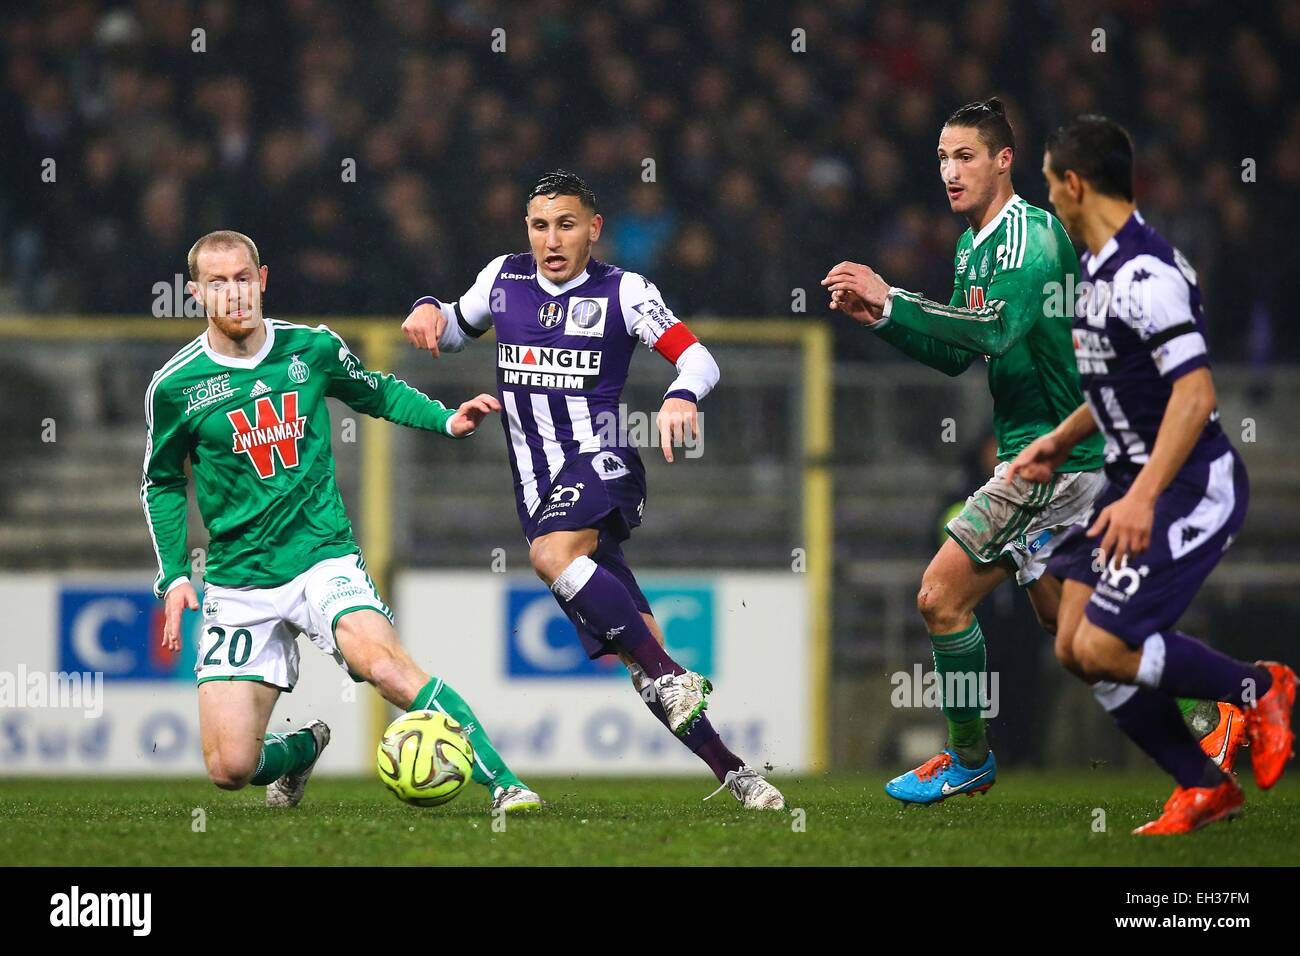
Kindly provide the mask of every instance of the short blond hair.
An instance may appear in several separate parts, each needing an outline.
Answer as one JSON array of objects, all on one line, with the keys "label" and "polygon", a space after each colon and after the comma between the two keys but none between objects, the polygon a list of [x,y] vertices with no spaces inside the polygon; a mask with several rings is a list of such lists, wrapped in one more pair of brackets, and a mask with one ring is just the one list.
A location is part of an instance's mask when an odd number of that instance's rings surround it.
[{"label": "short blond hair", "polygon": [[260,259],[256,245],[248,236],[234,230],[219,230],[208,233],[196,241],[188,253],[188,268],[191,279],[197,282],[197,262],[199,254],[207,247],[226,248],[242,246],[248,251],[255,268],[260,268]]}]

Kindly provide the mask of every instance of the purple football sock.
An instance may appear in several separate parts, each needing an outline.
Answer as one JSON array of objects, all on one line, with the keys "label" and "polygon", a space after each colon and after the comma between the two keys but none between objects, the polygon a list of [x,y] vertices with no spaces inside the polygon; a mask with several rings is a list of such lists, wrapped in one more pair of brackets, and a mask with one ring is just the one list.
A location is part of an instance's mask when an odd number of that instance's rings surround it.
[{"label": "purple football sock", "polygon": [[707,764],[719,782],[723,782],[728,771],[739,771],[744,764],[742,760],[728,749],[720,736],[705,716],[701,715],[686,736],[682,740],[695,754]]},{"label": "purple football sock", "polygon": [[1144,641],[1136,682],[1144,687],[1155,688],[1177,697],[1215,700],[1246,706],[1263,697],[1271,687],[1273,677],[1266,669],[1234,659],[1211,648],[1200,640],[1178,631],[1170,631],[1151,635]]},{"label": "purple football sock", "polygon": [[[745,763],[728,749],[706,716],[702,714],[695,722],[687,734],[678,739],[707,764],[719,782],[724,781],[727,771],[738,771]],[[666,713],[656,697],[649,695],[641,688],[640,695],[651,713],[667,728],[669,727]]]},{"label": "purple football sock", "polygon": [[612,643],[640,666],[652,680],[668,674],[681,674],[687,672],[669,657],[650,631],[625,585],[612,574],[587,557],[579,557],[552,583],[552,590],[570,612],[574,612],[592,634]]},{"label": "purple football sock", "polygon": [[1163,692],[1139,686],[1100,682],[1093,686],[1094,693],[1122,731],[1183,787],[1218,786],[1224,778],[1223,773],[1204,752],[1189,732],[1174,698]]}]

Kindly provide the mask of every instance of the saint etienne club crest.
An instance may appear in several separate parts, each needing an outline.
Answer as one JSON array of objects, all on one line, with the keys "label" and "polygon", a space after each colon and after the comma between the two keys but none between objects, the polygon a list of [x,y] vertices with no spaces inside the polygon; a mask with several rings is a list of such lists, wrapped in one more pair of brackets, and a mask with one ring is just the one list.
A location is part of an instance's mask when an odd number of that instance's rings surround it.
[{"label": "saint etienne club crest", "polygon": [[288,375],[292,382],[302,385],[308,378],[310,373],[310,369],[308,365],[300,360],[299,355],[293,355],[291,362],[288,367]]},{"label": "saint etienne club crest", "polygon": [[564,309],[559,301],[550,300],[543,303],[539,309],[538,320],[543,327],[548,329],[553,328],[564,319]]}]

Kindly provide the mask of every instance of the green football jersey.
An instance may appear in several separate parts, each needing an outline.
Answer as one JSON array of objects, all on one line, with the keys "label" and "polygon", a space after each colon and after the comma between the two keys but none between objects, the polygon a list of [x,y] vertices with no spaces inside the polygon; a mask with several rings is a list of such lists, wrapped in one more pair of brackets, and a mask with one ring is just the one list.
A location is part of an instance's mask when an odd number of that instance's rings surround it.
[{"label": "green football jersey", "polygon": [[[1065,229],[1054,216],[1014,195],[997,216],[976,235],[969,227],[958,241],[954,262],[954,291],[946,305],[900,289],[892,289],[885,306],[885,321],[873,326],[880,336],[909,355],[952,376],[961,373],[981,354],[987,359],[989,388],[994,400],[994,426],[1000,460],[1009,461],[1036,438],[1052,430],[1083,403],[1072,339],[1070,303],[1064,300],[1078,285],[1078,261]],[[1098,433],[1078,444],[1058,471],[1067,472],[1098,469],[1104,464],[1104,442]]]},{"label": "green football jersey", "polygon": [[272,587],[284,584],[319,561],[359,551],[336,483],[327,397],[336,397],[361,413],[450,436],[446,423],[455,413],[394,376],[368,372],[339,336],[325,326],[310,327],[266,318],[267,340],[256,355],[242,359],[219,355],[208,346],[206,330],[178,352],[153,376],[146,395],[147,444],[141,495],[159,566],[154,591],[161,597],[172,583],[189,574],[186,535],[187,457],[191,463],[199,509],[210,537],[204,580],[225,587]]}]

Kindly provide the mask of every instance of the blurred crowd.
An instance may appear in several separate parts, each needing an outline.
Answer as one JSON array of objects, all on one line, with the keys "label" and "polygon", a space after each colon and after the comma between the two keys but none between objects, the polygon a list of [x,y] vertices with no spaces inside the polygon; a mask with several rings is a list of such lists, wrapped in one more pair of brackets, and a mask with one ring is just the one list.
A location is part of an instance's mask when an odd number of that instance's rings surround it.
[{"label": "blurred crowd", "polygon": [[[1215,353],[1234,360],[1300,359],[1300,336],[1283,308],[1283,283],[1296,258],[1286,229],[1300,208],[1300,0],[1229,4],[1204,0],[979,0],[909,3],[626,0],[446,0],[122,0],[10,0],[0,13],[4,97],[0,100],[0,282],[7,311],[151,314],[155,282],[173,282],[195,237],[217,227],[253,235],[271,272],[270,314],[401,314],[418,293],[457,297],[490,257],[524,249],[523,196],[542,171],[569,167],[593,184],[607,227],[596,255],[651,276],[682,316],[787,316],[826,311],[818,280],[843,258],[869,262],[891,283],[948,298],[953,245],[964,224],[949,213],[934,159],[938,128],[954,107],[995,93],[1006,101],[1019,139],[1015,184],[1028,201],[1045,204],[1040,152],[1046,132],[1077,112],[1106,112],[1130,126],[1139,145],[1139,206],[1200,270]],[[842,328],[841,355],[884,357],[887,351]]]}]

